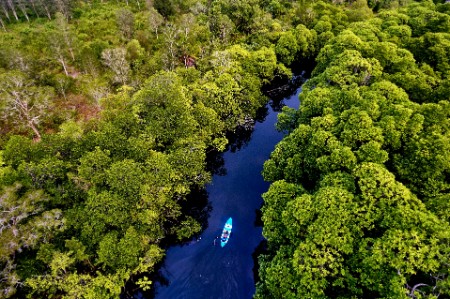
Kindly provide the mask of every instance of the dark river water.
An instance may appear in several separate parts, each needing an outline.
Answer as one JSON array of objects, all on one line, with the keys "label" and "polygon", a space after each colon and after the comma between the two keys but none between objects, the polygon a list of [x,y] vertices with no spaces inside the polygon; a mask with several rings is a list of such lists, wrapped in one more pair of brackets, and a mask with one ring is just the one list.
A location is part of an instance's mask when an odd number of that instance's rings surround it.
[{"label": "dark river water", "polygon": [[[282,138],[283,134],[276,131],[275,126],[278,112],[272,108],[281,106],[272,102],[273,105],[268,105],[266,119],[256,123],[250,139],[245,145],[238,149],[224,153],[224,167],[227,173],[223,175],[214,175],[212,182],[207,188],[209,202],[211,209],[208,220],[208,225],[199,238],[186,245],[169,247],[161,272],[167,281],[167,285],[156,284],[156,299],[170,299],[174,298],[187,299],[243,299],[252,298],[255,291],[254,275],[253,271],[254,265],[252,254],[263,239],[262,234],[262,227],[257,226],[257,212],[262,204],[261,194],[266,192],[269,186],[263,179],[261,174],[264,162],[268,159],[275,146]],[[233,217],[233,227],[232,234],[227,245],[221,249],[219,240],[214,241],[220,234],[224,224],[229,217]],[[283,99],[281,103],[298,109],[299,102],[298,97],[300,87],[291,95]]]}]

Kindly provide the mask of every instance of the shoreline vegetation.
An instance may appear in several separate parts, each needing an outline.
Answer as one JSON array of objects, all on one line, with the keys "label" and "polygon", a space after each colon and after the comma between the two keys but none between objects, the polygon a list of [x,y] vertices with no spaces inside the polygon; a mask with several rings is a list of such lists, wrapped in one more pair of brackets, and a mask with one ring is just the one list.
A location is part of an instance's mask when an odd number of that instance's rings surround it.
[{"label": "shoreline vegetation", "polygon": [[185,241],[202,230],[202,221],[183,212],[187,199],[198,205],[190,190],[200,190],[212,177],[206,166],[207,152],[226,150],[228,132],[252,126],[258,110],[269,101],[263,93],[292,78],[291,68],[305,61],[316,66],[300,97],[300,110],[284,108],[276,128],[288,133],[265,164],[263,175],[271,183],[262,211],[267,250],[260,257],[256,298],[435,298],[449,296],[450,232],[450,144],[449,140],[450,88],[450,4],[443,1],[291,1],[287,0],[139,1],[7,0],[0,4],[0,298],[119,298],[128,288],[151,292],[154,275],[164,256],[164,243]]}]

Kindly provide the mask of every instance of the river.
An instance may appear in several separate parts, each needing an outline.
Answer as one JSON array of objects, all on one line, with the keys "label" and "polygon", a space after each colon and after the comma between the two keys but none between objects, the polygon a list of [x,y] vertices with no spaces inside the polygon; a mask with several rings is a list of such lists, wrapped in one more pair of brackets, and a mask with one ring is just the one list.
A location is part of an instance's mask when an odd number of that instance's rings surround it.
[{"label": "river", "polygon": [[[156,299],[206,299],[210,298],[219,299],[243,299],[252,298],[255,291],[254,275],[253,270],[254,266],[253,253],[262,240],[262,227],[257,226],[257,214],[262,204],[261,194],[267,191],[269,184],[264,181],[261,174],[264,162],[268,159],[276,144],[282,139],[283,135],[275,129],[278,111],[274,111],[273,107],[280,107],[272,101],[272,105],[267,105],[265,118],[261,121],[256,123],[250,139],[242,146],[228,151],[223,154],[225,174],[218,174],[213,176],[212,183],[207,186],[208,199],[211,209],[208,220],[208,226],[198,238],[185,245],[169,247],[161,272],[162,276],[167,280],[167,284],[156,283]],[[227,245],[223,249],[215,238],[219,236],[225,222],[229,217],[233,217],[233,232]],[[299,87],[294,93],[283,99],[281,103],[297,109],[299,104],[298,96],[301,90]]]}]

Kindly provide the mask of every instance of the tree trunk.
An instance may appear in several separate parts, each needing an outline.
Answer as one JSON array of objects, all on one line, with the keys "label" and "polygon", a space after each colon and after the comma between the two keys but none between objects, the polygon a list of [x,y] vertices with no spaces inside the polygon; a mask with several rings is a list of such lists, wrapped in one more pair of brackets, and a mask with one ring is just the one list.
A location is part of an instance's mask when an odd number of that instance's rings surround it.
[{"label": "tree trunk", "polygon": [[23,117],[22,119],[26,121],[35,134],[37,138],[37,142],[41,140],[41,135],[36,126],[34,122],[33,117],[29,114],[32,109],[32,107],[30,108],[27,102],[21,99],[20,95],[15,91],[10,94],[15,98],[15,104],[20,113]]},{"label": "tree trunk", "polygon": [[30,0],[33,10],[33,11],[38,18],[40,18],[40,16],[37,10],[35,5],[35,1],[34,0]]},{"label": "tree trunk", "polygon": [[37,129],[35,125],[35,124],[31,121],[28,122],[30,128],[32,129],[36,136],[36,140],[39,141],[41,140],[41,135],[39,131]]},{"label": "tree trunk", "polygon": [[0,15],[0,23],[4,31],[6,32],[6,28],[2,19]]},{"label": "tree trunk", "polygon": [[69,17],[68,4],[63,0],[55,0],[55,2],[59,12],[68,20],[70,16]]},{"label": "tree trunk", "polygon": [[75,57],[74,54],[73,49],[70,45],[68,48],[68,49],[72,59],[72,61],[75,61]]},{"label": "tree trunk", "polygon": [[62,64],[64,71],[67,77],[68,76],[69,76],[66,65],[64,60],[65,59],[61,57],[58,59],[61,64]]},{"label": "tree trunk", "polygon": [[28,23],[29,22],[30,22],[28,15],[26,12],[26,8],[22,5],[24,4],[19,4],[19,7],[25,17],[26,17]]},{"label": "tree trunk", "polygon": [[69,53],[73,62],[75,61],[75,59],[73,47],[72,40],[70,34],[71,33],[67,30],[65,30],[63,34],[64,34],[65,43],[66,43]]},{"label": "tree trunk", "polygon": [[46,11],[46,14],[49,20],[53,19],[51,18],[51,14],[47,6],[43,0],[38,0],[42,6],[43,6],[45,11]]},{"label": "tree trunk", "polygon": [[5,15],[9,22],[10,21],[11,21],[8,11],[4,4],[5,3],[2,3],[2,7]]},{"label": "tree trunk", "polygon": [[417,283],[419,284],[414,285],[410,292],[409,297],[414,298],[416,298],[415,293],[415,292],[418,287],[425,286],[430,286],[427,284],[421,283]]},{"label": "tree trunk", "polygon": [[17,22],[19,20],[15,9],[14,4],[12,0],[7,0],[7,2],[12,11],[14,16]]},{"label": "tree trunk", "polygon": [[63,33],[65,42],[70,55],[73,62],[75,61],[75,59],[72,41],[70,36],[70,32],[67,31],[69,30],[64,30]]}]

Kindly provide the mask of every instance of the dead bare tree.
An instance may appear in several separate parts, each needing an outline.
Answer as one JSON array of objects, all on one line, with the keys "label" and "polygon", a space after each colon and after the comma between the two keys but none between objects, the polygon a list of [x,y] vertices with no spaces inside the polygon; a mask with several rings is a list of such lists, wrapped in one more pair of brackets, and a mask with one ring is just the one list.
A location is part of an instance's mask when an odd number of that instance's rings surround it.
[{"label": "dead bare tree", "polygon": [[150,7],[149,10],[150,15],[149,16],[149,24],[155,34],[157,39],[159,38],[158,33],[159,27],[163,24],[164,20],[164,18],[152,7]]},{"label": "dead bare tree", "polygon": [[171,23],[167,23],[167,24],[164,28],[163,32],[166,44],[167,51],[166,52],[164,58],[163,58],[165,63],[166,69],[171,70],[171,71],[175,69],[177,60],[177,50],[178,48],[176,43],[179,34],[179,30]]},{"label": "dead bare tree", "polygon": [[17,1],[17,4],[22,13],[25,17],[27,20],[28,23],[30,20],[26,10],[27,10],[26,3],[26,2],[22,0],[18,0],[20,1]]},{"label": "dead bare tree", "polygon": [[97,86],[90,90],[90,94],[95,101],[97,107],[100,107],[100,100],[107,97],[110,93],[110,90],[105,86]]},{"label": "dead bare tree", "polygon": [[17,22],[19,20],[15,7],[14,2],[13,0],[6,0],[8,5],[12,12]]},{"label": "dead bare tree", "polygon": [[44,9],[46,13],[47,18],[50,20],[52,19],[51,13],[48,6],[47,7],[47,2],[46,4],[45,0],[38,0],[42,7],[44,7]]},{"label": "dead bare tree", "polygon": [[102,57],[104,64],[110,68],[113,72],[115,74],[114,79],[115,83],[120,83],[124,85],[126,84],[129,78],[130,67],[129,63],[126,59],[126,50],[123,48],[116,48],[114,49],[107,49],[102,52]]},{"label": "dead bare tree", "polygon": [[122,34],[126,39],[130,39],[132,36],[134,28],[134,14],[128,9],[123,9],[117,10],[116,17],[116,22],[118,26],[118,27]]},{"label": "dead bare tree", "polygon": [[15,71],[2,74],[0,81],[0,96],[5,100],[5,105],[1,111],[1,117],[5,119],[10,119],[11,121],[23,126],[30,128],[34,133],[38,141],[42,138],[38,126],[41,118],[46,114],[53,91],[49,88],[39,87],[35,86],[32,81],[27,79],[23,73]]},{"label": "dead bare tree", "polygon": [[2,9],[5,16],[8,20],[9,21],[11,21],[10,16],[8,10],[6,6],[6,2],[3,0],[1,2]]}]

